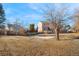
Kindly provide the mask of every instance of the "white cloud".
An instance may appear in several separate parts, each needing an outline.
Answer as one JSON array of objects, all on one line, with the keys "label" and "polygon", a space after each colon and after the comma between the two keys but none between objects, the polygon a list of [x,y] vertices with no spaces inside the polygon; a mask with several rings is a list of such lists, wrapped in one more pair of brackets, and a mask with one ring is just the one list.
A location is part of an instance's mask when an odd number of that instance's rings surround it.
[{"label": "white cloud", "polygon": [[28,14],[24,16],[24,18],[34,20],[36,18],[41,19],[42,17],[42,15],[32,14]]},{"label": "white cloud", "polygon": [[43,4],[28,4],[29,8],[31,8],[31,9],[41,13],[43,12],[41,8],[44,7]]}]

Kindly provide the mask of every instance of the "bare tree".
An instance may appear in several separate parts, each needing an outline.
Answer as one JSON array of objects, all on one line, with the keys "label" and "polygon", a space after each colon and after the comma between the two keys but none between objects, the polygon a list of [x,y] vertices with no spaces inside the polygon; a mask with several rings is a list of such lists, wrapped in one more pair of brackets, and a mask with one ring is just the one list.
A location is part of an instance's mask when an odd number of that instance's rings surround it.
[{"label": "bare tree", "polygon": [[19,29],[21,26],[20,19],[15,19],[14,25],[15,29],[14,32],[15,30],[16,35],[18,35]]},{"label": "bare tree", "polygon": [[57,41],[58,39],[59,41],[59,34],[60,30],[63,25],[67,20],[67,19],[69,16],[69,14],[67,12],[68,7],[67,7],[64,5],[65,6],[53,4],[49,4],[42,9],[44,12],[44,16],[48,21],[50,24],[51,25],[49,25],[51,29],[55,31]]},{"label": "bare tree", "polygon": [[74,28],[76,32],[79,32],[79,8],[78,10],[79,7],[78,7],[74,9],[76,10],[75,11],[73,16],[74,24]]}]

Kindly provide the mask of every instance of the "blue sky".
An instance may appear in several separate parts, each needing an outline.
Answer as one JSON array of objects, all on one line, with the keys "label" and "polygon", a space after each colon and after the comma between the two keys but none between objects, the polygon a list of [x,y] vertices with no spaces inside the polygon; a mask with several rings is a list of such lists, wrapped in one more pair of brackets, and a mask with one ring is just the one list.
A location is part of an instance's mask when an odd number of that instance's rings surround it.
[{"label": "blue sky", "polygon": [[[46,6],[48,4],[44,3],[35,3],[37,4],[33,3],[4,3],[3,5],[5,12],[7,20],[7,23],[14,23],[17,18],[19,23],[20,22],[23,26],[27,27],[30,23],[34,23],[36,26],[39,21],[43,21],[44,20],[42,16],[43,11],[39,8]],[[79,6],[79,4],[75,3],[77,4],[71,3],[70,4],[66,4],[70,9],[70,13],[73,13],[73,10],[74,8]],[[62,5],[63,5],[63,4],[62,3]]]}]

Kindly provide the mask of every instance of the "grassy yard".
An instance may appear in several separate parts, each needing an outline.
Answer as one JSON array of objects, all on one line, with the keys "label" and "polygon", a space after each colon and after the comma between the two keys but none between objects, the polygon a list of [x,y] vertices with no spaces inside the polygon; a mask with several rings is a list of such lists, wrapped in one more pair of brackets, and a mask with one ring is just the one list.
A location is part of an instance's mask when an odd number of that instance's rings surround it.
[{"label": "grassy yard", "polygon": [[[46,40],[38,39],[35,37],[21,36],[1,36],[0,39],[0,55],[7,56],[7,55],[12,56],[21,56],[19,55],[24,56],[55,56],[53,55],[58,56],[77,56],[78,55],[79,57],[79,39],[74,39],[64,40],[64,39],[68,39],[68,37],[64,38],[65,37],[65,36],[62,37],[63,39],[62,39],[59,41],[55,39],[50,39]],[[75,35],[75,34],[72,34],[72,36],[76,36]],[[71,38],[70,35],[69,38]],[[79,34],[77,36],[76,34],[77,37]]]}]

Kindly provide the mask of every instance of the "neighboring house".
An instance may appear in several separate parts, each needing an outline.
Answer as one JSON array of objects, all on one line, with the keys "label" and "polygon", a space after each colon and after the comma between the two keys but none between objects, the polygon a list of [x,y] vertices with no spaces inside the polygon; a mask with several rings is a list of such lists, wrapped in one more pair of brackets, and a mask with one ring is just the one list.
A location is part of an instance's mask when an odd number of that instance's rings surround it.
[{"label": "neighboring house", "polygon": [[16,29],[14,25],[15,24],[9,24],[7,25],[8,29],[7,34],[14,35],[12,34],[16,34],[15,28]]},{"label": "neighboring house", "polygon": [[15,24],[9,24],[5,26],[5,33],[11,35],[24,35],[25,34],[25,30],[21,25]]},{"label": "neighboring house", "polygon": [[14,31],[15,29],[15,28],[14,24],[8,24],[7,28],[8,26],[8,31]]},{"label": "neighboring house", "polygon": [[21,35],[25,35],[25,33],[26,35],[25,30],[21,25],[17,24],[12,24],[10,28],[10,31],[14,33],[12,34]]},{"label": "neighboring house", "polygon": [[44,23],[40,22],[38,24],[38,32],[43,32],[43,24]]},{"label": "neighboring house", "polygon": [[52,31],[51,30],[49,26],[49,23],[48,22],[44,22],[42,21],[38,23],[38,31],[39,33],[46,32]]},{"label": "neighboring house", "polygon": [[6,36],[7,32],[8,30],[9,32],[9,29],[7,25],[0,25],[0,35],[4,35],[5,34]]}]

